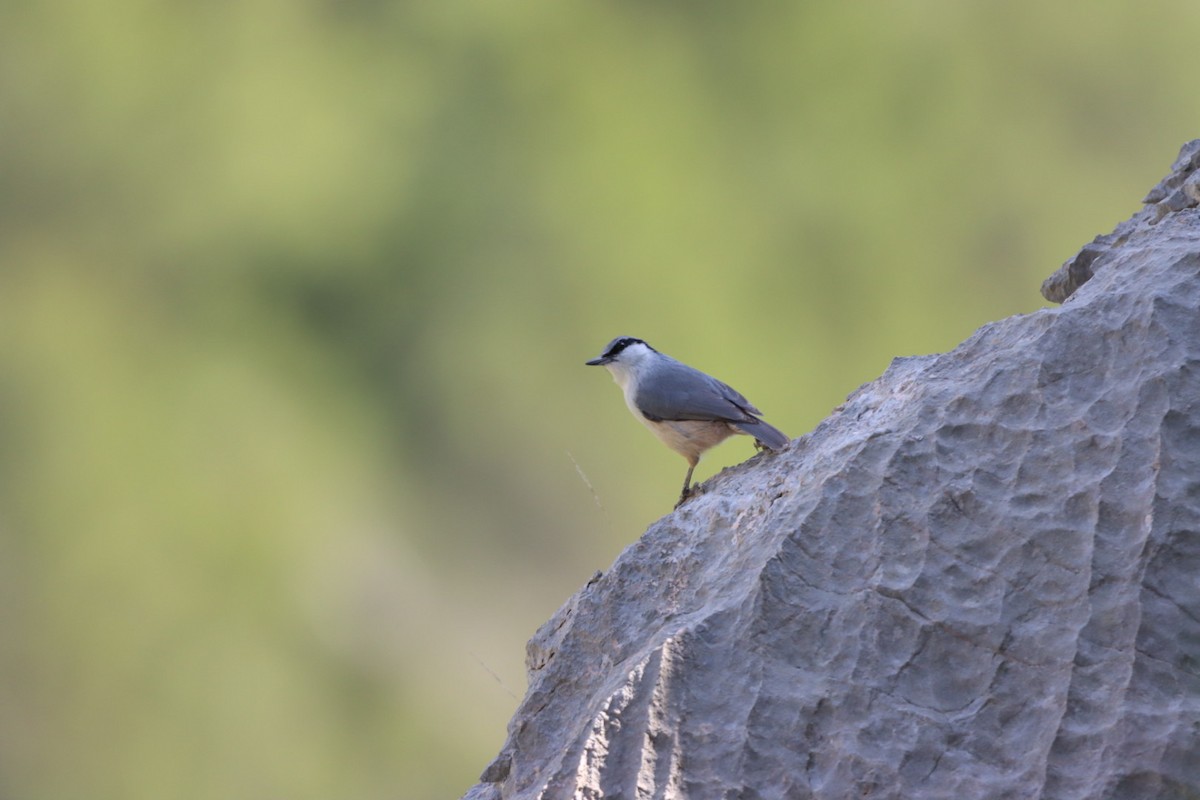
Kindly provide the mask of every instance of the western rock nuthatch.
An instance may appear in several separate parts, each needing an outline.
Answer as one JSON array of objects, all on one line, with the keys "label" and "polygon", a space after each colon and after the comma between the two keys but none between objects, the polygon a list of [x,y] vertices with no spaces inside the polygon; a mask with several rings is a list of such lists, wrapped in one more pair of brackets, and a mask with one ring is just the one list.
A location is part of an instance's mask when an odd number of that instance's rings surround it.
[{"label": "western rock nuthatch", "polygon": [[605,366],[622,389],[627,406],[635,417],[649,428],[661,441],[688,461],[689,466],[677,507],[689,497],[692,474],[703,453],[735,433],[754,436],[758,446],[774,451],[782,450],[790,441],[787,436],[760,418],[761,412],[742,395],[726,384],[654,349],[643,340],[631,337],[618,337],[608,344],[601,355],[585,364]]}]

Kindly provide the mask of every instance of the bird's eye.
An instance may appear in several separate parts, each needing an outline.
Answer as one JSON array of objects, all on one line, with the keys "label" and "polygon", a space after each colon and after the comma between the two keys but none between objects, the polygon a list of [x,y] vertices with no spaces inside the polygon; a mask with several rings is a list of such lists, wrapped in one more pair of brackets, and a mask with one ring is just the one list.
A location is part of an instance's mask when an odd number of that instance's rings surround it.
[{"label": "bird's eye", "polygon": [[605,356],[611,358],[617,355],[633,344],[643,343],[642,340],[632,337],[625,337],[612,341],[605,352]]}]

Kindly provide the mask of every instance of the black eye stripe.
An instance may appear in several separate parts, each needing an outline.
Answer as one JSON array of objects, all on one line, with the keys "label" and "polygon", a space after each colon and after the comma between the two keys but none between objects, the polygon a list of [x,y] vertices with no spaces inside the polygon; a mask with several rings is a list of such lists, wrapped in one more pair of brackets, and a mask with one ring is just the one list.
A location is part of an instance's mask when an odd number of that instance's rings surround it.
[{"label": "black eye stripe", "polygon": [[634,344],[640,343],[645,344],[642,340],[632,337],[623,337],[611,342],[605,353],[605,357],[611,357],[618,354],[628,347]]}]

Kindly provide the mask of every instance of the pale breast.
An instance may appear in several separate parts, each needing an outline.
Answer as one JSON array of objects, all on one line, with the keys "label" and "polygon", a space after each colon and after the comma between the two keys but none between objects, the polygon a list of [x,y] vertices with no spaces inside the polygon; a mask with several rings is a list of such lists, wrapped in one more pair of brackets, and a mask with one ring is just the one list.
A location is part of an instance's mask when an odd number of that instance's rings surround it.
[{"label": "pale breast", "polygon": [[723,441],[730,436],[742,432],[722,421],[692,420],[666,420],[655,422],[646,418],[637,407],[634,401],[636,389],[627,374],[614,372],[614,379],[622,389],[626,404],[633,416],[645,425],[667,446],[695,465],[702,453]]},{"label": "pale breast", "polygon": [[738,431],[722,421],[681,420],[653,422],[637,414],[642,421],[662,442],[694,464],[703,452],[718,444]]}]

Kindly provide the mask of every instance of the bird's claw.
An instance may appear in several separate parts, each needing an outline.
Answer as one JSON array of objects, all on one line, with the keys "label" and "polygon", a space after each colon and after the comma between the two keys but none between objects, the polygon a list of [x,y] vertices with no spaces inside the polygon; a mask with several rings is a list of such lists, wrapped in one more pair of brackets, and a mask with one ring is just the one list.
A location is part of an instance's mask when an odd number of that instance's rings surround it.
[{"label": "bird's claw", "polygon": [[695,493],[695,489],[684,489],[674,507],[677,510],[683,505],[685,501],[692,497]]}]

